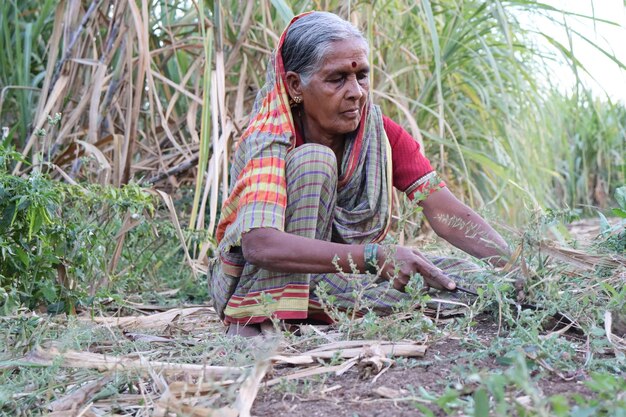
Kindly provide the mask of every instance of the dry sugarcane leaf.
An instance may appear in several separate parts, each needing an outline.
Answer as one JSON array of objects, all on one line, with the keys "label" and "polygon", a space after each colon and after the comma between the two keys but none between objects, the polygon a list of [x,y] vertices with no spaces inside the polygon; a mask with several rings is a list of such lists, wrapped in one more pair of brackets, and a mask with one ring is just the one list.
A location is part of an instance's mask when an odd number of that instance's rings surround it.
[{"label": "dry sugarcane leaf", "polygon": [[123,329],[132,329],[141,328],[146,329],[163,328],[178,319],[185,318],[192,316],[199,315],[214,316],[214,309],[210,307],[196,307],[192,308],[181,308],[173,309],[163,312],[150,315],[142,316],[112,317],[83,317],[82,320],[88,320],[107,325],[119,327]]},{"label": "dry sugarcane leaf", "polygon": [[[273,362],[297,365],[316,363],[318,359],[331,359],[337,357],[341,357],[347,359],[373,357],[386,358],[390,356],[413,357],[424,357],[427,348],[426,345],[413,343],[399,343],[368,341],[346,341],[333,343],[312,350],[299,355],[275,355],[270,358]],[[373,362],[387,362],[389,359],[384,360],[380,359]],[[372,351],[372,346],[375,346],[375,355]]]},{"label": "dry sugarcane leaf", "polygon": [[175,339],[170,337],[166,337],[155,335],[146,334],[123,331],[123,335],[131,341],[135,341],[151,343],[182,343],[187,345],[192,344],[196,344],[188,341],[183,341]]},{"label": "dry sugarcane leaf", "polygon": [[91,406],[87,406],[87,407],[81,410],[76,410],[72,411],[66,410],[59,411],[47,413],[45,417],[99,417],[101,414],[97,414],[90,410]]},{"label": "dry sugarcane leaf", "polygon": [[[423,357],[427,349],[426,345],[408,344],[399,344],[380,345],[380,349],[381,353],[387,356],[416,357]],[[364,348],[352,348],[348,349],[339,349],[335,351],[328,351],[316,353],[312,356],[315,358],[326,359],[330,359],[334,357],[338,354],[340,357],[349,358],[357,357],[362,354]]]},{"label": "dry sugarcane leaf", "polygon": [[[69,77],[63,74],[56,82],[51,93],[48,98],[43,110],[40,114],[34,127],[33,132],[29,138],[27,143],[22,151],[22,155],[26,156],[38,138],[36,132],[42,128],[47,119],[47,117],[51,112],[54,106],[61,98],[69,81]],[[16,164],[12,173],[14,175],[18,175],[22,164],[20,160]]]},{"label": "dry sugarcane leaf", "polygon": [[240,413],[231,407],[224,407],[217,409],[215,409],[185,404],[181,401],[171,397],[162,398],[157,401],[155,409],[152,414],[154,417],[168,417],[171,415],[182,415],[190,417],[237,417]]},{"label": "dry sugarcane leaf", "polygon": [[[72,142],[63,152],[55,157],[54,163],[60,166],[66,165],[71,162],[84,156],[85,152],[85,149],[81,147],[76,143]],[[113,144],[115,137],[120,135],[107,135],[93,144],[93,145],[99,149],[105,149]]]},{"label": "dry sugarcane leaf", "polygon": [[92,83],[94,87],[92,89],[88,114],[89,121],[88,128],[88,138],[91,143],[96,143],[98,139],[98,128],[99,126],[101,98],[106,76],[107,66],[104,62],[96,62],[97,68]]},{"label": "dry sugarcane leaf", "polygon": [[[156,312],[160,312],[169,311],[171,308],[171,306],[167,306],[156,304],[146,304],[138,303],[131,301],[126,300],[126,303],[134,309],[148,312],[149,311]],[[199,304],[188,304],[183,308],[187,308],[206,307]],[[170,296],[170,294],[166,294],[165,292],[161,292],[160,295]]]},{"label": "dry sugarcane leaf", "polygon": [[178,363],[158,361],[150,361],[143,359],[132,359],[88,352],[81,352],[69,350],[61,353],[56,347],[52,346],[46,349],[38,346],[22,359],[17,362],[21,365],[30,364],[36,365],[49,366],[56,364],[64,368],[76,368],[97,369],[101,371],[118,370],[129,370],[147,372],[154,370],[170,376],[191,376],[207,378],[216,378],[226,376],[238,376],[246,369],[242,367],[212,366],[207,365]]},{"label": "dry sugarcane leaf", "polygon": [[311,354],[324,351],[358,347],[366,346],[376,344],[393,344],[397,342],[392,342],[376,340],[351,340],[349,341],[341,341],[328,343],[317,347],[306,352],[305,354]]},{"label": "dry sugarcane leaf", "polygon": [[271,357],[271,360],[275,362],[280,363],[295,365],[299,365],[315,363],[313,357],[309,355],[298,355],[294,356],[280,355],[275,355]]},{"label": "dry sugarcane leaf", "polygon": [[605,332],[608,340],[610,344],[614,347],[619,350],[626,350],[626,340],[614,334],[612,330],[613,328],[613,319],[611,311],[605,311],[604,319],[605,323]]},{"label": "dry sugarcane leaf", "polygon": [[275,385],[283,381],[287,381],[296,379],[305,378],[311,376],[318,375],[326,373],[337,372],[343,368],[343,363],[342,365],[328,366],[319,366],[302,370],[297,371],[291,374],[286,375],[274,378],[264,383],[267,387]]},{"label": "dry sugarcane leaf", "polygon": [[141,220],[133,220],[130,213],[126,213],[121,229],[116,237],[116,246],[113,254],[110,260],[108,273],[112,274],[115,270],[121,257],[127,232],[129,231],[141,222]]},{"label": "dry sugarcane leaf", "polygon": [[343,387],[339,384],[337,384],[330,387],[320,390],[320,394],[326,394],[340,389]]},{"label": "dry sugarcane leaf", "polygon": [[175,207],[171,196],[164,192],[159,190],[154,190],[162,199],[168,209],[173,224],[174,224],[176,232],[179,238],[179,242],[183,248],[186,260],[192,268],[193,273],[195,278],[198,279],[198,276],[193,267],[193,262],[188,249],[185,238],[180,225]]},{"label": "dry sugarcane leaf", "polygon": [[409,391],[402,389],[397,389],[384,386],[374,388],[373,393],[383,398],[392,399],[398,399],[406,397],[409,395]]},{"label": "dry sugarcane leaf", "polygon": [[54,401],[48,406],[49,410],[56,412],[79,409],[90,397],[97,393],[114,378],[110,375],[105,375],[103,378],[87,383],[71,393]]},{"label": "dry sugarcane leaf", "polygon": [[218,391],[220,387],[235,384],[236,380],[231,379],[228,380],[205,382],[194,384],[182,381],[175,381],[169,384],[168,388],[171,395],[178,397],[189,396],[197,396]]},{"label": "dry sugarcane leaf", "polygon": [[94,156],[98,163],[100,168],[105,174],[105,183],[108,183],[112,171],[112,167],[106,157],[100,149],[94,145],[80,140],[76,140],[76,143],[80,145],[84,148],[86,152]]},{"label": "dry sugarcane leaf", "polygon": [[626,266],[626,258],[618,255],[611,256],[605,255],[595,255],[572,249],[560,247],[555,242],[544,240],[539,243],[541,251],[563,262],[567,263],[584,270],[593,270],[598,266],[611,267]]},{"label": "dry sugarcane leaf", "polygon": [[[184,84],[192,74],[198,64],[193,64],[192,66],[185,76],[180,85],[178,84],[156,71],[151,69],[150,72],[151,76],[168,85],[175,89],[177,94],[181,94],[192,100],[200,105],[204,104],[203,103],[202,99],[196,95],[182,87]],[[172,112],[168,107],[166,114],[167,120],[169,119],[168,115]]]},{"label": "dry sugarcane leaf", "polygon": [[262,380],[266,374],[270,366],[270,361],[266,359],[267,360],[258,361],[255,365],[252,372],[244,381],[241,386],[235,402],[235,407],[239,413],[239,417],[250,417],[250,411],[255,400]]}]

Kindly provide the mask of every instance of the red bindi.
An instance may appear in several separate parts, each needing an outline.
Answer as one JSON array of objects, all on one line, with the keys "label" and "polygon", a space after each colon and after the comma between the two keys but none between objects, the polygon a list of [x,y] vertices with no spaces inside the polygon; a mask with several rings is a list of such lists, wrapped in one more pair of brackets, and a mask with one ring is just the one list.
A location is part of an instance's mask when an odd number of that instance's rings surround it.
[{"label": "red bindi", "polygon": [[357,63],[353,61],[351,65],[352,65],[352,66],[354,69],[357,65]]}]

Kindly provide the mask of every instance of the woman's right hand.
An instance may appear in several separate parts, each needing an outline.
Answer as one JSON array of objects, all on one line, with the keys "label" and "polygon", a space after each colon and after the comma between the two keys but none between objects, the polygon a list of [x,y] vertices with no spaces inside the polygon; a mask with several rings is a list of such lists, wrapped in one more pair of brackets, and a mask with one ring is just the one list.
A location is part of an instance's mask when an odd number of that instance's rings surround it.
[{"label": "woman's right hand", "polygon": [[419,252],[419,251],[397,245],[386,248],[386,250],[379,250],[379,265],[384,265],[381,272],[381,276],[388,280],[392,280],[393,287],[399,291],[403,291],[413,275],[417,272],[422,276],[426,287],[432,287],[441,290],[445,290],[452,291],[456,289],[456,283],[451,279],[441,270]]}]

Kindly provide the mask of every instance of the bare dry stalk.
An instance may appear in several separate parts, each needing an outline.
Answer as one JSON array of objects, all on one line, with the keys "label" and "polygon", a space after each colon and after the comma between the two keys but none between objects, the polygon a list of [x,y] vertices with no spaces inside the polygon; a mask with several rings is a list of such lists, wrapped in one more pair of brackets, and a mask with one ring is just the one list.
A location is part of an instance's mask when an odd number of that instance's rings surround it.
[{"label": "bare dry stalk", "polygon": [[97,393],[105,386],[113,380],[112,375],[107,374],[102,377],[94,381],[87,383],[71,393],[54,401],[48,406],[49,410],[56,412],[72,410],[73,411],[77,410],[85,404],[93,395]]},{"label": "bare dry stalk", "polygon": [[236,377],[242,374],[246,368],[240,367],[215,366],[157,361],[150,361],[143,359],[133,359],[89,352],[81,352],[70,350],[61,353],[56,347],[52,346],[47,348],[38,347],[34,349],[25,357],[20,360],[20,364],[28,364],[46,366],[58,365],[64,368],[96,369],[102,371],[131,371],[146,374],[153,370],[171,377],[201,377],[205,379],[211,379],[227,377]]},{"label": "bare dry stalk", "polygon": [[190,308],[172,309],[164,312],[143,316],[107,317],[89,317],[81,318],[81,320],[90,321],[109,326],[115,326],[124,330],[139,329],[157,329],[164,328],[177,320],[198,316],[202,317],[204,321],[212,320],[217,321],[219,320],[213,308],[207,307],[196,307]]}]

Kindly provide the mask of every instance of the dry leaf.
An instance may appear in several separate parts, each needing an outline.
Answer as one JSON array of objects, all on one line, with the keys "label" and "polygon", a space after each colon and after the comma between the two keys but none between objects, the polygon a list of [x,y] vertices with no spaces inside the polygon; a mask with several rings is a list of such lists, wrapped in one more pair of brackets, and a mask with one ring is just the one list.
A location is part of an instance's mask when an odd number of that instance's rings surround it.
[{"label": "dry leaf", "polygon": [[77,410],[95,394],[99,392],[106,385],[113,380],[113,376],[107,375],[100,379],[87,383],[71,393],[50,403],[48,409],[54,412],[72,410]]},{"label": "dry leaf", "polygon": [[191,316],[197,316],[201,315],[210,318],[218,319],[214,309],[210,307],[195,307],[193,308],[178,308],[150,315],[142,316],[112,317],[83,317],[82,320],[89,320],[98,323],[113,326],[117,326],[123,329],[129,329],[142,328],[146,329],[163,328],[180,318],[187,318]]},{"label": "dry leaf", "polygon": [[115,370],[130,370],[147,372],[153,370],[172,376],[191,376],[207,378],[216,378],[226,376],[238,376],[246,369],[242,367],[212,366],[196,364],[190,364],[155,361],[150,361],[143,359],[132,359],[88,352],[80,352],[69,350],[61,353],[55,346],[47,348],[37,347],[19,362],[47,366],[57,365],[66,368],[78,368],[97,369],[102,371]]},{"label": "dry leaf", "polygon": [[253,403],[257,395],[261,381],[267,372],[270,365],[270,360],[263,360],[257,362],[250,376],[248,376],[241,386],[235,402],[235,407],[239,413],[239,417],[250,417],[250,411]]},{"label": "dry leaf", "polygon": [[176,342],[186,344],[196,344],[192,342],[177,340],[170,337],[165,337],[161,336],[138,333],[134,333],[123,331],[123,335],[127,338],[132,341],[146,342],[151,343],[174,343]]},{"label": "dry leaf", "polygon": [[626,340],[612,333],[613,324],[612,311],[605,311],[604,320],[605,318],[605,331],[607,338],[611,345],[617,349],[622,350],[626,350]]},{"label": "dry leaf", "polygon": [[383,398],[392,399],[398,399],[409,396],[409,392],[407,390],[390,388],[385,386],[374,388],[373,392]]}]

